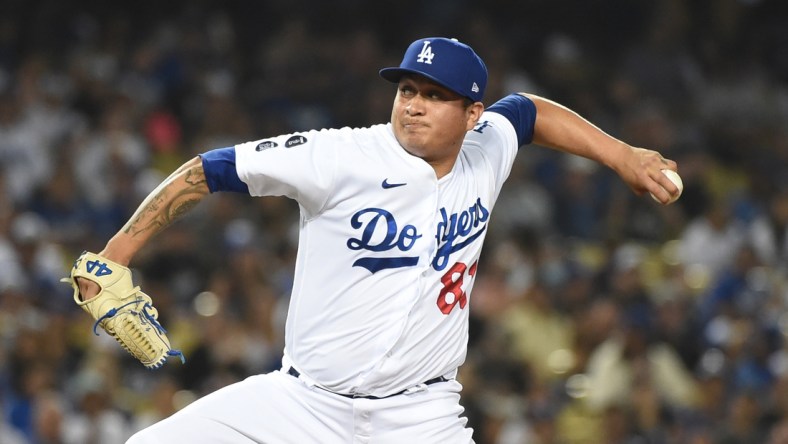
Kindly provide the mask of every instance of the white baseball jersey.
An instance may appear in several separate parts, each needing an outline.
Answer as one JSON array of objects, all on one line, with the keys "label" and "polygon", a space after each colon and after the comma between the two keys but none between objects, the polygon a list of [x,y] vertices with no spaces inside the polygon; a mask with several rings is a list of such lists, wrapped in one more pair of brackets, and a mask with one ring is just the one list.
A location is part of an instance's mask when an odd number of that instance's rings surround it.
[{"label": "white baseball jersey", "polygon": [[[234,171],[219,171],[206,152],[203,159],[211,190],[246,187],[250,196],[285,195],[300,203],[300,234],[294,281],[286,326],[284,362],[321,387],[337,393],[385,396],[439,376],[453,377],[466,356],[470,294],[493,207],[520,145],[531,140],[535,111],[531,102],[520,96],[510,96],[484,112],[475,130],[469,131],[452,171],[440,180],[427,162],[406,152],[396,141],[390,124],[304,132],[239,144],[234,147]],[[234,186],[221,185],[222,181],[235,182]]]}]

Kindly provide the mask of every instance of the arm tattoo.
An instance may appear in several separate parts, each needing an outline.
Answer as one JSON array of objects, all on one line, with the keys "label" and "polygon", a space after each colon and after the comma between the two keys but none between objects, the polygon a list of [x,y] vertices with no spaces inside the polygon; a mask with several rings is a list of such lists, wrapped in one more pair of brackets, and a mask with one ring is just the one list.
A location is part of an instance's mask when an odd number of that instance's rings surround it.
[{"label": "arm tattoo", "polygon": [[196,168],[190,168],[184,172],[168,179],[142,203],[132,218],[124,228],[124,232],[135,237],[142,234],[152,235],[157,233],[188,212],[197,205],[208,192],[204,173]]},{"label": "arm tattoo", "polygon": [[189,169],[186,173],[185,182],[193,186],[196,186],[200,184],[204,184],[207,182],[205,176],[204,172],[200,171],[198,172],[193,169]]}]

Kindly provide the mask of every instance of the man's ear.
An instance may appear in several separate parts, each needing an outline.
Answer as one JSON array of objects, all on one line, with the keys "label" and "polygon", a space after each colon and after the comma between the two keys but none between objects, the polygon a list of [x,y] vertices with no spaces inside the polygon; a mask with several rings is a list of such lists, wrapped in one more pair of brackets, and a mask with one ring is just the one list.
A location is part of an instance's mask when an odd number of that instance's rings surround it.
[{"label": "man's ear", "polygon": [[484,110],[484,105],[480,102],[476,102],[467,107],[467,114],[468,118],[466,131],[469,131],[475,127],[482,114]]}]

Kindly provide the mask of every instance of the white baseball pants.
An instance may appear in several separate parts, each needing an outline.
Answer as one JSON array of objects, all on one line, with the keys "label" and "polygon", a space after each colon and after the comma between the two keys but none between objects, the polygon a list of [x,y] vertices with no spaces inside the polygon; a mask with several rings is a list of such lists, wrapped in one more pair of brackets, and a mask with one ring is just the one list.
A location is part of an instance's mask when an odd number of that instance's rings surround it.
[{"label": "white baseball pants", "polygon": [[472,429],[466,427],[467,419],[460,416],[464,410],[459,403],[461,384],[454,380],[432,384],[422,391],[380,399],[350,398],[328,392],[320,388],[308,385],[300,379],[281,371],[275,371],[267,374],[252,376],[201,398],[169,417],[140,431],[130,438],[127,444],[171,443],[176,442],[222,444],[250,444],[254,443],[277,444],[359,444],[363,443],[382,444],[451,444],[473,443]]}]

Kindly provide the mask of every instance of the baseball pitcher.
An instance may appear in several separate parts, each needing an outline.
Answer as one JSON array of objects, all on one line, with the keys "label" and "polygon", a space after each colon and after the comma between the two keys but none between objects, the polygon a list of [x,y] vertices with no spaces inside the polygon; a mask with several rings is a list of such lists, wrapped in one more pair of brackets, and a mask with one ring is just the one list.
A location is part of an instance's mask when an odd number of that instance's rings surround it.
[{"label": "baseball pitcher", "polygon": [[76,263],[71,278],[77,302],[86,307],[110,294],[109,302],[88,310],[102,328],[114,328],[121,316],[135,325],[121,342],[146,365],[154,367],[178,352],[172,349],[152,307],[155,302],[125,280],[118,288],[102,278],[121,272],[151,237],[212,192],[233,192],[256,196],[285,196],[299,202],[300,234],[281,370],[254,376],[217,391],[131,437],[130,443],[186,442],[193,443],[473,443],[460,402],[461,382],[455,377],[466,356],[469,311],[481,250],[497,198],[519,150],[532,143],[591,159],[613,169],[636,194],[650,193],[666,204],[679,190],[660,170],[676,170],[677,164],[652,150],[633,147],[606,134],[571,110],[543,98],[523,93],[510,94],[485,107],[482,102],[487,82],[487,68],[470,46],[449,38],[424,38],[411,43],[399,66],[380,70],[380,76],[396,85],[390,122],[363,128],[326,129],[275,136],[209,151],[185,163],[148,196],[126,225],[96,254],[88,252]]}]

